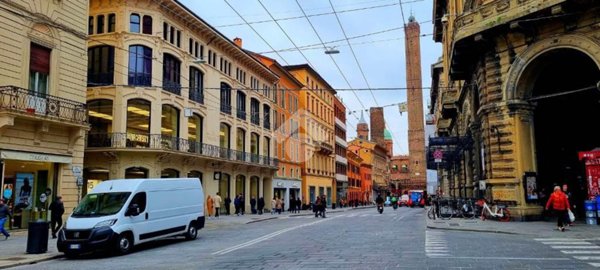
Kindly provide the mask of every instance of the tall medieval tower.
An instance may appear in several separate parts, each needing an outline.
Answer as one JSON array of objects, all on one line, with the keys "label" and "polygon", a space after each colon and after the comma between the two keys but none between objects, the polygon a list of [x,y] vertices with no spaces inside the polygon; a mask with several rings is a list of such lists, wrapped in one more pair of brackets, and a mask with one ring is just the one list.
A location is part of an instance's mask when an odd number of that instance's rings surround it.
[{"label": "tall medieval tower", "polygon": [[420,25],[411,14],[408,24],[405,26],[406,66],[408,119],[409,121],[408,129],[409,149],[409,155],[410,163],[409,167],[411,184],[413,188],[426,189],[426,171],[425,148],[424,119],[422,93],[422,88],[420,42]]}]

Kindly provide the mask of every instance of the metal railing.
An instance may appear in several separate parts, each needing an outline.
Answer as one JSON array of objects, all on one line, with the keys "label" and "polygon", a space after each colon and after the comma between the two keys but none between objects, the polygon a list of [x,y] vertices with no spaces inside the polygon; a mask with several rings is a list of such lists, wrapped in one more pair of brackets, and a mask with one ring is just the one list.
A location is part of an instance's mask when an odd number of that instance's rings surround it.
[{"label": "metal railing", "polygon": [[4,110],[14,112],[18,112],[23,114],[35,116],[77,124],[84,125],[88,123],[88,112],[86,104],[58,97],[32,91],[14,86],[0,86],[0,111]]},{"label": "metal railing", "polygon": [[181,85],[180,83],[166,80],[163,80],[163,88],[164,90],[172,93],[177,95],[181,95]]},{"label": "metal railing", "polygon": [[237,118],[239,119],[246,120],[246,116],[247,114],[245,110],[239,110],[239,109],[235,112],[237,112]]},{"label": "metal railing", "polygon": [[232,108],[232,106],[228,104],[222,104],[224,103],[220,104],[220,108],[221,112],[228,114],[231,114]]},{"label": "metal railing", "polygon": [[189,95],[189,99],[193,101],[197,102],[201,104],[204,104],[204,97],[203,93],[199,92],[195,89],[190,89]]},{"label": "metal railing", "polygon": [[262,156],[226,148],[171,136],[159,134],[112,133],[91,133],[87,135],[87,144],[86,148],[132,148],[149,149],[166,150],[191,153],[201,156],[213,158],[217,158],[246,163],[275,167],[279,164],[277,159],[265,156]]}]

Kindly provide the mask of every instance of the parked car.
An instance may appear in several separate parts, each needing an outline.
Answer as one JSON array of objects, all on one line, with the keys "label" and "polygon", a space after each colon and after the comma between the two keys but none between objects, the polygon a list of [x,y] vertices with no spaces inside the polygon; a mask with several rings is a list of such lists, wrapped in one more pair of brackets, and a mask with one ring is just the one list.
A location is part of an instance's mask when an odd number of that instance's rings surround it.
[{"label": "parked car", "polygon": [[409,205],[409,201],[410,199],[408,194],[403,194],[400,199],[399,202],[399,206],[406,206],[408,207]]},{"label": "parked car", "polygon": [[59,233],[57,244],[58,250],[65,253],[66,257],[73,257],[85,253],[102,250],[114,251],[119,254],[125,254],[130,252],[133,246],[146,242],[162,238],[182,235],[191,240],[196,239],[198,230],[204,227],[205,222],[204,211],[204,195],[200,180],[196,178],[181,178],[177,179],[134,179],[105,181],[96,186],[90,193],[86,195],[72,213]]},{"label": "parked car", "polygon": [[425,202],[423,194],[423,190],[411,190],[407,193],[409,193],[409,205],[410,207],[419,206],[423,207],[425,206]]}]

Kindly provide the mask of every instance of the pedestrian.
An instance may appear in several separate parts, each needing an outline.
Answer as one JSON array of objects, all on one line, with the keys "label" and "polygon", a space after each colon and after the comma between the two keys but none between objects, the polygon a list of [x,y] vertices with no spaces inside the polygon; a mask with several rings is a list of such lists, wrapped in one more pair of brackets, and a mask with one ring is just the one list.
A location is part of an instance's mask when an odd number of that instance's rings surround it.
[{"label": "pedestrian", "polygon": [[321,197],[317,196],[317,198],[313,206],[313,211],[315,214],[315,218],[319,216],[320,214]]},{"label": "pedestrian", "polygon": [[234,200],[235,215],[239,216],[240,214],[240,206],[239,208],[240,200],[240,196],[238,195],[237,194]]},{"label": "pedestrian", "polygon": [[10,234],[4,229],[4,225],[8,218],[9,217],[11,218],[11,222],[13,222],[12,216],[8,207],[5,203],[4,199],[0,199],[0,232],[5,236],[5,240],[7,240],[10,236]]},{"label": "pedestrian", "polygon": [[322,217],[325,218],[326,216],[325,212],[326,212],[327,199],[325,195],[322,195],[321,202],[321,207]]},{"label": "pedestrian", "polygon": [[254,196],[252,196],[250,201],[251,207],[251,213],[253,214],[257,214],[256,205],[257,205],[257,201]]},{"label": "pedestrian", "polygon": [[244,215],[245,211],[245,199],[243,195],[243,194],[240,193],[240,198],[239,202],[240,212],[241,215]]},{"label": "pedestrian", "polygon": [[225,205],[226,215],[230,215],[230,208],[231,200],[229,196],[227,196],[224,201],[225,203]]},{"label": "pedestrian", "polygon": [[62,227],[63,222],[62,221],[62,217],[65,211],[63,202],[61,196],[57,196],[55,200],[53,201],[49,207],[49,209],[51,212],[51,223],[52,237],[53,239],[57,238],[56,234],[58,230]]},{"label": "pedestrian", "polygon": [[292,198],[290,198],[288,211],[291,213],[295,213],[295,200],[292,196]]},{"label": "pedestrian", "polygon": [[[576,207],[573,203],[573,198],[572,193],[568,191],[568,186],[567,184],[563,184],[562,189],[563,192],[566,196],[570,206],[574,208]],[[573,222],[572,222],[568,213],[569,209],[570,210],[572,209],[570,208],[568,209],[567,210],[567,214],[566,219],[569,227],[572,226],[573,226]],[[574,212],[576,211],[571,211]]]},{"label": "pedestrian", "polygon": [[264,210],[265,204],[264,198],[263,197],[259,197],[257,204],[258,206],[258,214],[261,215],[262,215]]},{"label": "pedestrian", "polygon": [[567,216],[567,211],[570,207],[568,200],[565,194],[561,190],[560,186],[555,186],[554,191],[551,195],[546,205],[545,209],[548,210],[551,205],[554,212],[558,219],[557,222],[557,228],[561,231],[565,231],[564,225],[567,223],[565,219]]},{"label": "pedestrian", "polygon": [[302,203],[300,198],[299,196],[296,200],[297,211],[299,214],[301,209],[302,211]]},{"label": "pedestrian", "polygon": [[273,215],[275,213],[276,209],[276,197],[273,197],[272,201],[271,202],[271,214]]},{"label": "pedestrian", "polygon": [[209,219],[211,218],[213,214],[214,202],[211,196],[209,194],[207,197],[206,205],[208,217]]},{"label": "pedestrian", "polygon": [[276,208],[276,212],[279,214],[281,214],[282,210],[282,201],[279,197],[278,199],[277,197],[275,207]]},{"label": "pedestrian", "polygon": [[281,208],[280,212],[285,212],[285,202],[283,198],[281,200]]},{"label": "pedestrian", "polygon": [[218,218],[220,217],[220,206],[222,202],[222,199],[219,192],[217,192],[213,199],[215,211],[215,217]]}]

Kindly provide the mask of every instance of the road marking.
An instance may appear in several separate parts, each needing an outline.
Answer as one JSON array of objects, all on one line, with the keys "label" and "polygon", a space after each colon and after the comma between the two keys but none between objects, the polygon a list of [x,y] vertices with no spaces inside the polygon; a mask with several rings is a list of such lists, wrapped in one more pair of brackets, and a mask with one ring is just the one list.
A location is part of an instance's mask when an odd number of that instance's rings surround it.
[{"label": "road marking", "polygon": [[600,267],[600,263],[587,263],[590,265],[596,267]]},{"label": "road marking", "polygon": [[452,256],[454,257],[444,257],[444,259],[471,259],[492,260],[537,260],[556,261],[564,261],[571,260],[568,258],[541,258],[513,257],[458,257]]},{"label": "road marking", "polygon": [[568,250],[564,251],[561,251],[562,253],[567,254],[600,254],[600,250]]},{"label": "road marking", "polygon": [[443,233],[439,232],[434,232],[426,230],[425,237],[425,252],[427,257],[441,257],[450,256],[447,246],[447,242]]},{"label": "road marking", "polygon": [[550,245],[592,245],[592,243],[586,242],[542,242],[543,244]]},{"label": "road marking", "polygon": [[572,256],[575,258],[579,260],[600,260],[600,256]]},{"label": "road marking", "polygon": [[533,240],[540,241],[583,241],[586,239],[582,239],[566,238],[536,238]]},{"label": "road marking", "polygon": [[212,255],[223,255],[234,251],[240,249],[259,243],[268,240],[284,233],[290,231],[305,227],[310,226],[336,218],[337,217],[332,217],[327,219],[323,219],[309,223],[300,225],[293,227],[280,230],[263,236],[232,247],[227,248],[216,252],[212,253]]},{"label": "road marking", "polygon": [[600,249],[600,246],[551,246],[552,248],[557,249]]}]

